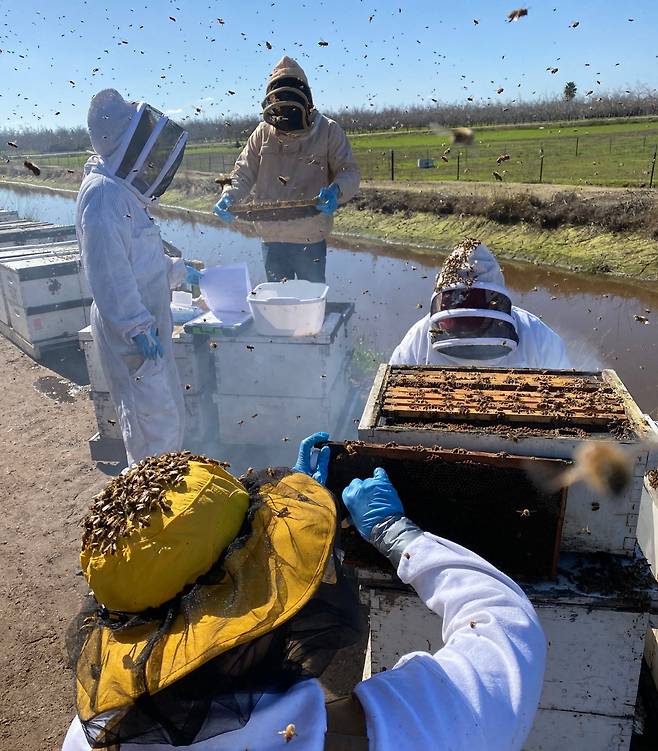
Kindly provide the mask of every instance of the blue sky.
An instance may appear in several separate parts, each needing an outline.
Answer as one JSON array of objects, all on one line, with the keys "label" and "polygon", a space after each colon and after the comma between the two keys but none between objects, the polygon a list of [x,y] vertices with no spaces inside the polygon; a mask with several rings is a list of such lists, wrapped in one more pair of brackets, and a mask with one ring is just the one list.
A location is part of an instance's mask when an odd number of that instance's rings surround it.
[{"label": "blue sky", "polygon": [[[658,2],[646,0],[636,2],[533,0],[528,16],[510,24],[504,19],[515,3],[492,0],[465,2],[362,0],[251,1],[139,0],[42,2],[2,0],[0,35],[0,112],[2,124],[13,128],[84,124],[90,96],[101,88],[114,87],[129,98],[144,99],[179,118],[258,112],[267,73],[283,53],[296,57],[308,73],[317,107],[335,110],[350,105],[380,106],[445,101],[529,99],[559,93],[567,80],[575,80],[581,92],[658,85],[658,46],[654,40],[658,22]],[[559,68],[553,75],[546,68]]]}]

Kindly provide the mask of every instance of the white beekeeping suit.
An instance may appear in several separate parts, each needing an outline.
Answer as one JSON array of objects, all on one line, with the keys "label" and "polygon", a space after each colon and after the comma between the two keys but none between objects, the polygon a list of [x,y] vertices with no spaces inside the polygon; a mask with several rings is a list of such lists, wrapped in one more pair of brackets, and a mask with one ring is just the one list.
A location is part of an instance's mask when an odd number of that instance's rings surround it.
[{"label": "white beekeeping suit", "polygon": [[[399,578],[414,588],[427,607],[442,617],[436,620],[436,630],[425,634],[429,650],[403,655],[395,666],[358,684],[354,691],[365,714],[368,742],[347,748],[366,748],[370,751],[482,751],[521,751],[538,707],[545,665],[546,641],[533,608],[519,586],[478,556],[453,542],[425,533],[408,542],[396,565]],[[292,722],[297,730],[289,748],[301,751],[323,751],[327,721],[322,687],[315,678],[295,683],[285,694],[264,694],[244,727],[179,748],[191,751],[232,751],[249,748],[253,751],[274,751],[287,747],[280,731]],[[67,732],[62,751],[91,751],[77,716]],[[130,743],[131,751],[171,751],[174,746]],[[433,653],[430,644],[444,644]]]},{"label": "white beekeeping suit", "polygon": [[[188,133],[146,103],[128,103],[114,89],[100,91],[92,100],[88,116],[88,128],[95,153],[87,162],[76,205],[76,229],[84,267],[94,299],[91,312],[92,330],[124,439],[129,464],[153,454],[181,450],[185,415],[182,391],[173,355],[171,336],[170,290],[185,280],[186,270],[182,259],[173,260],[165,255],[159,229],[148,212],[148,205],[159,197],[168,186],[182,159]],[[145,358],[134,340],[137,335],[149,335],[160,342],[162,357]]]},{"label": "white beekeeping suit", "polygon": [[512,305],[499,264],[487,246],[477,240],[467,239],[456,247],[446,261],[437,279],[430,313],[411,327],[391,356],[390,365],[438,365],[447,367],[464,366],[553,369],[571,369],[562,338],[533,314]]}]

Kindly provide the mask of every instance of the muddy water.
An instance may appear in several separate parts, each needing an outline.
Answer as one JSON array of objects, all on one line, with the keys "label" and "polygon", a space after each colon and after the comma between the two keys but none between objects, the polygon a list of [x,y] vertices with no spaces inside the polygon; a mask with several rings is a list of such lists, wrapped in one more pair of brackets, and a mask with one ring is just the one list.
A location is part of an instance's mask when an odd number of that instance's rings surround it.
[{"label": "muddy water", "polygon": [[[516,304],[538,315],[565,338],[574,367],[585,369],[615,368],[643,410],[658,417],[658,284],[646,285],[610,278],[583,276],[531,265],[504,262],[505,277]],[[375,351],[386,358],[412,323],[427,312],[434,276],[442,261],[441,254],[419,254],[408,248],[365,242],[337,241],[330,248],[327,266],[327,281],[330,286],[330,300],[356,303],[356,330],[364,348]],[[253,285],[265,279],[259,241],[223,227],[213,220],[199,222],[191,212],[181,216],[163,214],[158,217],[164,238],[181,248],[185,257],[202,259],[208,265],[247,261]],[[74,217],[74,197],[24,190],[0,189],[0,208],[15,209],[20,215],[61,223],[72,222]],[[649,326],[635,320],[633,315],[643,315],[650,321]]]}]

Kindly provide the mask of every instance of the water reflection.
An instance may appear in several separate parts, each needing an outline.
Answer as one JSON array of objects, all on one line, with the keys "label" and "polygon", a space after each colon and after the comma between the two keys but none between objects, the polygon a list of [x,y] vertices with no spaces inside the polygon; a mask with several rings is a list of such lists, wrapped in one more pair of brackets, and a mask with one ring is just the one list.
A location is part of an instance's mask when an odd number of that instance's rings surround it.
[{"label": "water reflection", "polygon": [[[514,297],[514,303],[540,316],[566,340],[573,365],[583,369],[615,368],[643,410],[658,416],[658,386],[655,375],[658,364],[658,344],[655,331],[654,311],[658,310],[658,292],[655,287],[603,276],[587,277],[532,265],[503,262],[506,281]],[[443,259],[440,253],[419,254],[408,248],[359,241],[333,240],[328,254],[327,273],[331,301],[356,303],[353,321],[355,342],[360,351],[369,350],[386,359],[413,322],[426,314],[436,273]],[[260,241],[218,224],[214,219],[187,212],[177,215],[161,212],[158,218],[164,238],[182,249],[185,257],[201,259],[208,265],[243,261],[247,263],[253,285],[266,280]],[[22,215],[59,223],[68,223],[74,220],[74,196],[0,189],[0,207],[17,210]],[[636,314],[647,316],[651,324],[646,325],[633,319]]]}]

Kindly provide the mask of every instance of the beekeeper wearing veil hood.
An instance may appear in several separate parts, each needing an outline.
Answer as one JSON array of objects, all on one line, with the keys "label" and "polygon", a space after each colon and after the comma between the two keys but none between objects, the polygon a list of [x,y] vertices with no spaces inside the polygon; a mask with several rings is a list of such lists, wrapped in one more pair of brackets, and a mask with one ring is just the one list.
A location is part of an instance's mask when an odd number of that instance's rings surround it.
[{"label": "beekeeper wearing veil hood", "polygon": [[309,201],[307,212],[293,219],[283,210],[276,220],[256,222],[255,227],[263,242],[263,257],[268,282],[297,278],[315,282],[324,282],[327,250],[326,241],[332,230],[334,212],[355,195],[359,186],[360,174],[348,140],[340,124],[317,111],[306,74],[299,64],[285,55],[273,69],[268,79],[262,113],[263,120],[251,134],[231,173],[231,184],[225,187],[213,211],[221,221],[231,224],[236,218],[230,208],[235,204],[246,202],[279,204],[291,201]]},{"label": "beekeeper wearing veil hood", "polygon": [[389,364],[400,365],[484,366],[513,368],[564,369],[571,368],[562,339],[536,316],[513,305],[498,262],[486,245],[475,239],[468,238],[457,245],[445,262],[437,278],[429,314],[413,325],[393,353]]},{"label": "beekeeper wearing veil hood", "polygon": [[184,403],[171,343],[172,323],[169,291],[187,279],[194,282],[195,269],[165,255],[159,229],[147,208],[165,192],[181,162],[188,134],[159,111],[144,102],[126,102],[116,90],[106,89],[93,96],[88,115],[88,129],[95,153],[87,162],[76,205],[76,228],[84,268],[94,299],[91,311],[92,332],[122,432],[129,464],[150,455],[179,450],[182,446],[184,423]]}]

